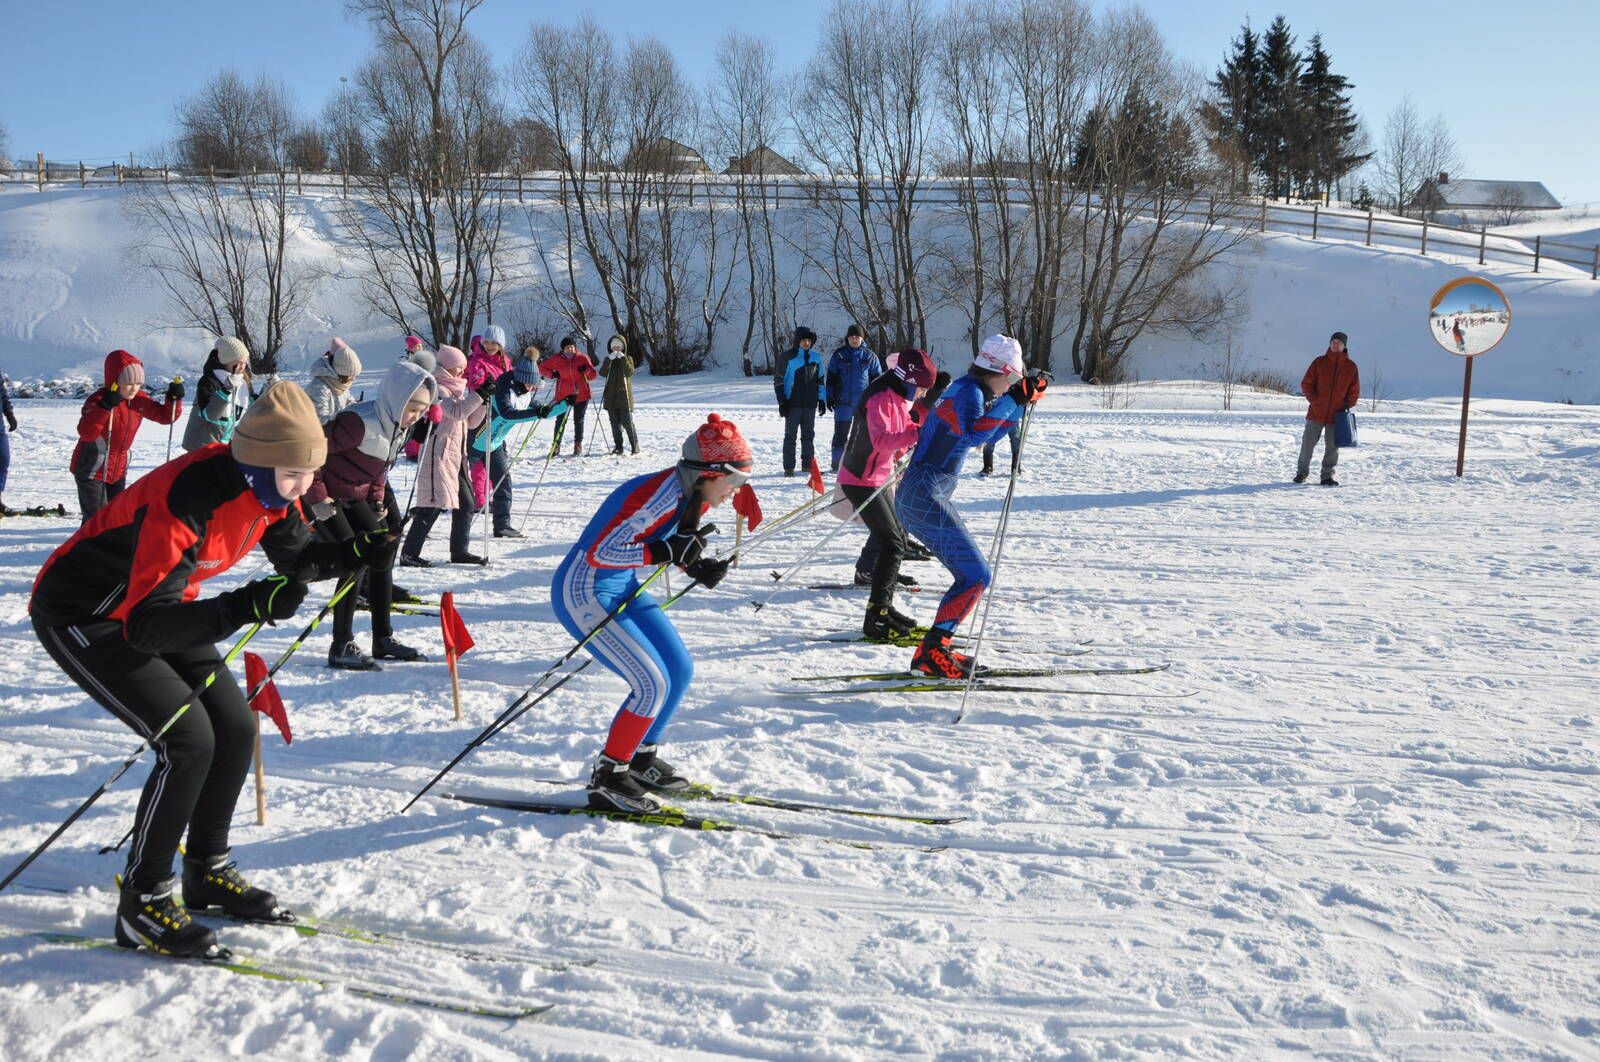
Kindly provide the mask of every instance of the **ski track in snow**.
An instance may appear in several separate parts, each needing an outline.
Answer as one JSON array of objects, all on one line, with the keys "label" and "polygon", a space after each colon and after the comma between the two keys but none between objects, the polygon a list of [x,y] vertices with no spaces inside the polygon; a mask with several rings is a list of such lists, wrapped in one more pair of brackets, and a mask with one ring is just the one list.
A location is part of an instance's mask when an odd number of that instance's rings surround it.
[{"label": "ski track in snow", "polygon": [[[556,1002],[547,1018],[519,1023],[449,1016],[154,960],[53,947],[21,934],[41,928],[109,935],[116,856],[96,854],[126,829],[149,756],[20,879],[74,891],[0,893],[0,1055],[10,1059],[255,1055],[277,1058],[754,1057],[1121,1057],[1572,1058],[1600,1056],[1600,754],[1594,586],[1600,563],[1600,413],[1586,408],[1485,402],[1474,415],[1465,480],[1454,479],[1455,413],[1447,404],[1405,403],[1362,415],[1363,447],[1342,454],[1339,491],[1289,485],[1304,403],[1256,397],[1250,410],[1216,413],[1214,393],[1140,387],[1140,409],[1104,412],[1076,388],[1048,398],[1030,434],[989,635],[1017,652],[1092,638],[1084,664],[1174,663],[1161,675],[1062,680],[1063,687],[1182,695],[1148,699],[975,692],[966,722],[950,726],[958,695],[794,699],[789,675],[897,667],[910,651],[807,640],[860,622],[859,593],[782,590],[754,623],[747,602],[834,521],[826,516],[751,556],[717,591],[692,593],[670,612],[695,655],[697,678],[668,742],[689,773],[730,789],[971,818],[943,828],[691,802],[690,811],[789,831],[905,844],[880,851],[532,816],[425,799],[403,817],[397,806],[570,644],[551,616],[547,579],[574,534],[614,483],[667,464],[704,409],[719,408],[751,437],[769,519],[805,500],[804,481],[775,475],[780,428],[764,380],[710,385],[642,379],[638,420],[645,457],[555,459],[523,542],[492,541],[490,569],[400,570],[400,582],[430,597],[451,587],[479,646],[461,662],[465,723],[453,723],[436,619],[397,616],[400,637],[426,646],[436,662],[359,675],[327,671],[321,631],[280,676],[296,743],[265,737],[270,824],[257,827],[248,782],[233,837],[245,871],[303,910],[598,963],[561,972],[224,925],[229,944],[336,971],[483,998]],[[135,738],[65,680],[34,640],[24,612],[33,574],[75,521],[0,520],[0,863],[12,867],[134,748]],[[596,666],[462,763],[449,787],[551,795],[529,778],[582,778],[624,687]],[[74,403],[22,402],[10,504],[67,503]],[[1006,482],[967,474],[956,494],[980,543],[990,541]],[[848,528],[819,552],[817,575],[846,579],[862,534]],[[926,589],[901,604],[925,619],[947,581],[937,564],[909,564]],[[166,432],[147,424],[134,453],[136,475],[162,458]],[[537,437],[516,471],[519,517],[543,459]],[[269,629],[254,647],[270,660],[299,627]],[[208,594],[244,579],[253,560],[218,580]]]}]

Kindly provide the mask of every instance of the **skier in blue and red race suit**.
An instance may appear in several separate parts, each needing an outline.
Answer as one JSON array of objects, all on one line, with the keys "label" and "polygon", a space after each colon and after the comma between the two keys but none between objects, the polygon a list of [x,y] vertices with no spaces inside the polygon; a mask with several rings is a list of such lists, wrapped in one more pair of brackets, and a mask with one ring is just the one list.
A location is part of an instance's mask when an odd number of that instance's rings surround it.
[{"label": "skier in blue and red race suit", "polygon": [[1048,382],[1042,375],[1028,376],[1018,342],[1007,335],[987,337],[967,374],[952,383],[924,427],[897,492],[897,512],[906,530],[925,543],[956,579],[939,604],[932,626],[912,656],[912,670],[943,678],[964,678],[971,672],[972,660],[950,648],[954,631],[978,603],[991,578],[989,564],[950,502],[966,453],[999,437],[1020,421],[1024,407],[1040,399]]},{"label": "skier in blue and red race suit", "polygon": [[702,555],[706,538],[716,528],[699,523],[706,512],[730,498],[747,481],[752,465],[751,450],[736,426],[713,413],[684,443],[681,460],[673,467],[636,477],[619,486],[603,503],[558,568],[551,587],[555,614],[569,633],[582,640],[605,624],[585,645],[590,654],[629,683],[629,691],[613,721],[603,750],[595,764],[588,784],[591,808],[638,813],[660,808],[650,792],[672,792],[687,789],[690,782],[657,755],[658,744],[684,696],[693,673],[692,660],[679,635],[656,602],[641,591],[637,570],[673,563],[706,588],[716,587],[730,563]]}]

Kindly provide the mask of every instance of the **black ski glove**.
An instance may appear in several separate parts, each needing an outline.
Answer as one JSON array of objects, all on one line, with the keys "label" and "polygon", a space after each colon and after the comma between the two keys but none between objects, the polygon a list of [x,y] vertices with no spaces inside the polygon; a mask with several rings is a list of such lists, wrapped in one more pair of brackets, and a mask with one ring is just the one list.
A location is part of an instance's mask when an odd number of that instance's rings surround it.
[{"label": "black ski glove", "polygon": [[778,404],[778,409],[780,416],[786,418],[789,412],[790,406],[787,401],[780,401]]},{"label": "black ski glove", "polygon": [[1047,377],[1042,376],[1026,376],[1010,387],[1007,392],[1020,407],[1037,401],[1045,392],[1048,382]]},{"label": "black ski glove", "polygon": [[399,534],[389,529],[356,532],[355,537],[342,543],[341,565],[346,572],[353,572],[364,566],[377,563],[384,551],[395,546],[399,540]]},{"label": "black ski glove", "polygon": [[828,412],[830,407],[825,401],[819,399],[817,403],[817,411],[819,415]]},{"label": "black ski glove", "polygon": [[98,401],[101,407],[107,410],[113,410],[126,399],[122,392],[114,387],[108,388]]},{"label": "black ski glove", "polygon": [[185,388],[181,378],[175,378],[169,382],[165,392],[165,396],[169,401],[182,400],[185,395]]},{"label": "black ski glove", "polygon": [[949,373],[941,369],[937,374],[934,384],[926,393],[924,400],[930,407],[938,402],[943,393],[948,387],[952,381]]},{"label": "black ski glove", "polygon": [[228,593],[230,611],[238,627],[253,622],[270,622],[291,619],[307,595],[307,585],[286,575],[279,574],[250,582]]},{"label": "black ski glove", "polygon": [[649,547],[651,563],[660,565],[669,561],[687,570],[700,556],[704,548],[706,537],[717,529],[713,524],[694,530],[679,530],[665,540],[651,543]]},{"label": "black ski glove", "polygon": [[18,422],[14,412],[8,409],[5,413],[6,419],[10,433],[16,433],[18,430]]},{"label": "black ski glove", "polygon": [[722,559],[701,556],[684,567],[684,572],[709,589],[715,588],[725,576],[732,558]]}]

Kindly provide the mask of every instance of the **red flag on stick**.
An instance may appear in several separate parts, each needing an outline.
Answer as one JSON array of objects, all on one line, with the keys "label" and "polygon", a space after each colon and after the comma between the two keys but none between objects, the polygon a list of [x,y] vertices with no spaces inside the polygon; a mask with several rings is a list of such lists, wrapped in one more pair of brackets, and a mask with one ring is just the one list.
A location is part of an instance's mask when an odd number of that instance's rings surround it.
[{"label": "red flag on stick", "polygon": [[273,681],[268,678],[268,668],[264,660],[257,654],[244,652],[247,687],[250,692],[250,706],[255,712],[265,715],[275,723],[286,744],[293,742],[285,705]]},{"label": "red flag on stick", "polygon": [[458,669],[457,665],[459,657],[471,649],[475,644],[454,604],[453,592],[446,592],[441,595],[440,613],[442,633],[451,680],[455,718],[458,722],[462,717]]},{"label": "red flag on stick", "polygon": [[746,481],[735,494],[732,501],[732,505],[736,514],[744,517],[747,525],[753,532],[764,518],[755,490],[752,485]]},{"label": "red flag on stick", "polygon": [[819,465],[815,457],[813,457],[810,466],[810,474],[809,485],[816,493],[821,494],[826,493],[826,488]]},{"label": "red flag on stick", "polygon": [[454,604],[452,592],[446,592],[441,596],[440,615],[444,645],[448,655],[453,658],[458,658],[474,647],[475,643]]}]

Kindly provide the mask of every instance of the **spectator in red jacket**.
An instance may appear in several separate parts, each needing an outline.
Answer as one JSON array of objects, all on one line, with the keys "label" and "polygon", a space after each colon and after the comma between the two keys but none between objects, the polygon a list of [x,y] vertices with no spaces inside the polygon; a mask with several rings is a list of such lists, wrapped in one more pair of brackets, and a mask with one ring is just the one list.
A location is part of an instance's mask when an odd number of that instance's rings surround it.
[{"label": "spectator in red jacket", "polygon": [[[556,380],[556,390],[551,402],[558,402],[564,399],[570,401],[575,432],[573,439],[573,456],[581,456],[586,408],[592,396],[590,381],[597,379],[598,371],[588,355],[578,350],[578,340],[569,334],[562,340],[559,352],[544,359],[539,365],[541,376]],[[563,414],[554,429],[558,438],[564,429],[568,414]]]},{"label": "spectator in red jacket", "polygon": [[146,377],[142,361],[125,350],[113,350],[104,361],[104,386],[90,394],[83,404],[78,425],[79,442],[72,455],[70,467],[76,481],[84,524],[125,488],[129,453],[143,418],[162,424],[173,424],[182,413],[183,384],[175,380],[167,386],[164,403],[156,403],[142,391]]},{"label": "spectator in red jacket", "polygon": [[1357,365],[1348,355],[1346,333],[1336,331],[1331,338],[1326,352],[1311,363],[1302,380],[1302,391],[1309,404],[1294,483],[1302,483],[1308,478],[1311,459],[1319,437],[1324,438],[1324,453],[1321,466],[1321,485],[1338,486],[1333,474],[1339,456],[1334,425],[1336,414],[1354,408],[1360,397],[1359,373]]}]

